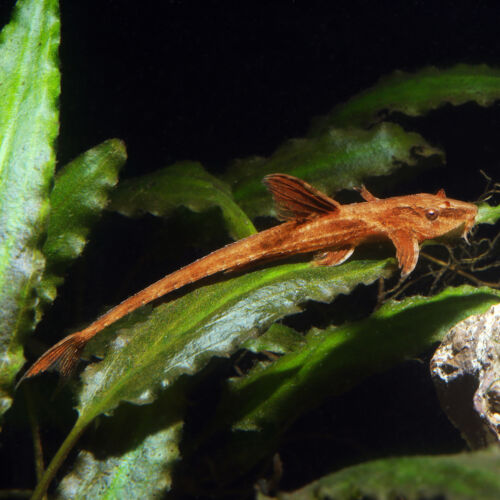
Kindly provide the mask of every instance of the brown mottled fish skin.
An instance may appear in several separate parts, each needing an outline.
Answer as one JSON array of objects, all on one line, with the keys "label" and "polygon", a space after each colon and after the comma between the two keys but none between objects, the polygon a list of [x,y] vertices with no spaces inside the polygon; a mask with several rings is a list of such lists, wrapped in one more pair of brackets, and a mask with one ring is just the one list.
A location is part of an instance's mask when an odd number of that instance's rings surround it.
[{"label": "brown mottled fish skin", "polygon": [[419,244],[427,240],[449,235],[461,235],[465,238],[474,224],[478,208],[473,204],[448,198],[442,189],[436,194],[418,194],[378,199],[362,186],[359,190],[364,202],[342,205],[328,197],[300,179],[284,174],[272,174],[263,179],[273,196],[279,218],[286,222],[228,245],[168,275],[125,300],[82,330],[66,337],[41,356],[24,375],[20,381],[44,371],[51,366],[57,366],[64,375],[69,374],[77,361],[84,346],[97,333],[136,309],[170,292],[220,272],[237,270],[261,261],[272,260],[305,253],[316,253],[315,259],[316,265],[337,265],[348,259],[358,245],[372,241],[391,240],[396,248],[396,254],[402,276],[406,276],[414,270],[419,254]]}]

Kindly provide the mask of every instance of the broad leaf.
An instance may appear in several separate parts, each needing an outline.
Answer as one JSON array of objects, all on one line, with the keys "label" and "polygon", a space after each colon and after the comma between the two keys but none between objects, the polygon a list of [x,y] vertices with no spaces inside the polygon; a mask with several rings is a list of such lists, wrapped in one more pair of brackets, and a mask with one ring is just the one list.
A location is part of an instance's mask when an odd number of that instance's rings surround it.
[{"label": "broad leaf", "polygon": [[171,428],[160,431],[147,437],[134,449],[120,457],[110,457],[100,461],[89,452],[85,451],[80,452],[74,467],[74,471],[63,480],[56,498],[71,499],[138,498],[144,499],[155,498],[162,498],[164,493],[170,489],[171,481],[169,470],[178,457],[178,450],[177,446],[182,423]]},{"label": "broad leaf", "polygon": [[337,328],[333,327],[325,330],[312,329],[306,337],[307,345],[281,358],[264,369],[260,368],[246,376],[233,380],[222,395],[220,404],[212,424],[212,430],[233,428],[233,440],[221,454],[225,459],[220,472],[223,476],[232,477],[249,469],[261,458],[275,449],[280,436],[296,418],[320,404],[325,398],[345,392],[369,375],[385,370],[397,363],[416,356],[429,348],[443,337],[452,326],[469,315],[481,312],[500,300],[500,292],[486,288],[461,287],[450,288],[433,297],[413,297],[400,302],[392,301],[387,303],[371,316],[365,320]]},{"label": "broad leaf", "polygon": [[270,324],[286,315],[300,311],[298,304],[308,300],[331,301],[339,294],[347,294],[358,284],[368,284],[380,277],[387,277],[393,268],[392,259],[384,261],[353,261],[338,267],[318,267],[308,263],[282,265],[251,273],[220,283],[200,288],[179,299],[157,307],[146,320],[120,332],[103,361],[89,366],[83,374],[84,384],[79,395],[78,409],[81,421],[88,422],[98,415],[110,411],[122,401],[144,404],[152,402],[160,389],[166,387],[181,375],[199,371],[213,355],[224,356],[230,355],[248,338],[266,329]]},{"label": "broad leaf", "polygon": [[492,206],[486,203],[483,203],[479,205],[478,215],[476,219],[476,223],[495,224],[500,218],[500,205]]},{"label": "broad leaf", "polygon": [[500,98],[500,70],[483,65],[475,66],[461,64],[447,69],[441,69],[430,67],[420,70],[415,73],[406,73],[398,71],[391,75],[383,78],[374,86],[353,97],[346,102],[339,105],[328,115],[319,119],[314,123],[311,131],[311,135],[319,135],[331,127],[358,126],[367,126],[381,120],[380,116],[382,112],[388,113],[396,111],[412,116],[422,115],[445,104],[459,105],[472,101],[482,106],[488,106]]},{"label": "broad leaf", "polygon": [[109,419],[103,422],[97,432],[97,453],[81,450],[71,472],[59,484],[57,498],[70,499],[138,498],[143,499],[163,498],[164,494],[171,489],[173,468],[180,458],[179,443],[182,436],[183,417],[185,406],[185,401],[180,391],[168,391],[168,397],[162,397],[158,404],[140,407],[129,405]]},{"label": "broad leaf", "polygon": [[39,242],[44,234],[49,208],[49,193],[55,166],[55,156],[53,147],[58,131],[58,114],[57,101],[60,90],[60,79],[57,61],[60,26],[57,0],[20,0],[15,7],[12,20],[3,30],[0,39],[0,207],[0,415],[6,411],[11,403],[11,389],[14,378],[24,362],[22,349],[23,335],[34,327],[35,290],[44,269],[44,259],[39,247]]},{"label": "broad leaf", "polygon": [[47,260],[46,273],[37,291],[44,301],[53,301],[56,295],[58,287],[63,281],[63,274],[66,269],[82,252],[91,228],[108,202],[108,194],[118,181],[118,172],[126,160],[126,152],[124,143],[116,138],[104,142],[79,156],[63,168],[56,177],[55,186],[50,195],[51,209],[46,240],[43,248],[43,252]]},{"label": "broad leaf", "polygon": [[230,188],[223,182],[209,174],[199,163],[187,162],[181,162],[147,175],[122,182],[113,196],[111,208],[127,216],[136,216],[146,212],[159,216],[169,215],[174,209],[180,206],[184,206],[196,212],[203,211],[215,206],[220,208],[229,233],[235,239],[240,239],[256,232],[252,223],[233,199]]},{"label": "broad leaf", "polygon": [[331,129],[317,137],[311,138],[295,139],[287,142],[268,158],[257,157],[238,161],[229,169],[226,179],[233,188],[235,200],[250,217],[274,214],[271,199],[262,184],[262,179],[265,175],[273,173],[284,173],[293,175],[305,180],[327,193],[332,193],[341,189],[350,189],[358,186],[370,176],[389,175],[403,164],[414,166],[418,160],[418,156],[425,157],[442,153],[428,144],[422,137],[415,133],[408,133],[396,124],[384,123],[368,131],[353,129]]},{"label": "broad leaf", "polygon": [[307,500],[311,499],[324,500],[330,499],[341,500],[351,500],[365,498],[376,500],[403,498],[407,500],[413,500],[441,498],[448,500],[497,500],[500,496],[500,450],[496,447],[487,450],[454,455],[405,457],[379,460],[350,467],[322,478],[293,493],[282,493],[276,497],[281,500]]},{"label": "broad leaf", "polygon": [[382,261],[352,261],[337,267],[318,267],[310,263],[288,264],[246,274],[230,280],[198,289],[176,300],[158,307],[143,321],[122,330],[109,348],[105,360],[91,365],[85,370],[77,408],[80,417],[56,454],[36,488],[33,498],[41,498],[58,467],[83,430],[99,414],[110,412],[123,400],[139,404],[148,404],[154,401],[159,391],[172,385],[181,375],[195,373],[205,366],[212,357],[230,355],[250,337],[266,329],[270,324],[286,315],[300,311],[299,304],[307,300],[330,301],[339,294],[347,294],[358,284],[368,284],[381,277],[388,277],[394,269],[393,259]]}]

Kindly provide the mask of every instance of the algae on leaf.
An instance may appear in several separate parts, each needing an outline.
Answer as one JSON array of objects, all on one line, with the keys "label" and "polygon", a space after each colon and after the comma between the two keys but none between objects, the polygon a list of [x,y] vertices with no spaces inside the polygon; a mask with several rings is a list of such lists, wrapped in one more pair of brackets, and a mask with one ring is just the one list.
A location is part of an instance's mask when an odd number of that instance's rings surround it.
[{"label": "algae on leaf", "polygon": [[4,28],[0,36],[0,158],[0,409],[1,416],[11,405],[11,392],[14,378],[24,362],[22,347],[22,336],[35,326],[36,287],[42,275],[45,261],[40,249],[40,242],[45,230],[49,211],[49,194],[55,166],[55,155],[53,147],[59,128],[57,100],[60,92],[60,77],[58,69],[57,53],[60,35],[60,24],[57,0],[19,0],[15,8],[11,22]]},{"label": "algae on leaf", "polygon": [[178,460],[178,443],[181,434],[182,421],[169,428],[161,430],[147,437],[133,449],[119,457],[111,456],[104,459],[97,458],[88,451],[80,451],[72,472],[61,482],[57,498],[74,500],[91,498],[95,500],[113,497],[114,498],[162,498],[164,493],[170,489],[172,480],[170,473],[171,466]]},{"label": "algae on leaf", "polygon": [[154,404],[140,407],[128,405],[101,424],[96,441],[98,445],[96,450],[91,449],[80,452],[72,469],[59,484],[56,499],[75,499],[134,498],[146,499],[161,498],[171,489],[173,469],[180,459],[179,445],[182,435],[183,420],[186,404],[181,387],[176,387]]}]

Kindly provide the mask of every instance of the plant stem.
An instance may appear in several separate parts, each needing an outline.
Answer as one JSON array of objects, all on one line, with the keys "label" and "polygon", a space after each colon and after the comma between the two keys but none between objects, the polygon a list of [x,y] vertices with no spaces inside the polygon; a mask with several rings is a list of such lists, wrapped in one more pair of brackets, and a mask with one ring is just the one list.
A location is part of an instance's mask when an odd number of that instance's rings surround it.
[{"label": "plant stem", "polygon": [[47,490],[50,483],[68,454],[86,427],[87,423],[78,419],[73,428],[64,441],[53,458],[35,489],[31,498],[31,500],[42,500]]},{"label": "plant stem", "polygon": [[36,414],[33,403],[31,392],[28,385],[24,385],[24,392],[27,408],[28,417],[32,435],[36,476],[37,482],[40,482],[44,471],[44,461],[42,444],[40,435],[40,431]]},{"label": "plant stem", "polygon": [[10,500],[20,498],[18,499],[28,498],[30,497],[33,491],[34,490],[24,489],[8,489],[6,490],[0,490],[0,499],[5,499],[3,498]]}]

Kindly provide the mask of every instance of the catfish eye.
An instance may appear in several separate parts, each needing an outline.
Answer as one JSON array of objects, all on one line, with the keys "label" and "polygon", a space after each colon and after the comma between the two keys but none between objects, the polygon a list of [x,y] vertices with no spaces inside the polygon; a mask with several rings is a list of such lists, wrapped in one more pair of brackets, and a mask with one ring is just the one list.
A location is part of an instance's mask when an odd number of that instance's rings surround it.
[{"label": "catfish eye", "polygon": [[433,221],[437,219],[438,215],[439,215],[438,210],[434,209],[428,209],[425,214],[427,219],[431,221]]}]

